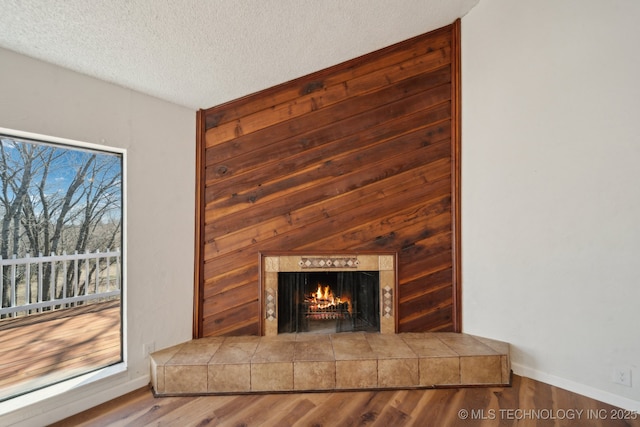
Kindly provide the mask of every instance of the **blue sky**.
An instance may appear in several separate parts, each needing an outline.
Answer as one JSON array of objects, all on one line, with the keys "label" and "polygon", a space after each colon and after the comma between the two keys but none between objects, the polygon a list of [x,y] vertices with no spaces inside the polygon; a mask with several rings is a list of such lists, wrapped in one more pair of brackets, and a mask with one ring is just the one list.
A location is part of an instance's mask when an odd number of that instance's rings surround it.
[{"label": "blue sky", "polygon": [[[34,157],[33,167],[34,175],[29,192],[35,206],[41,205],[38,188],[44,172],[43,163],[46,159],[49,165],[45,188],[46,196],[53,198],[64,195],[67,191],[78,171],[94,154],[96,157],[84,180],[83,186],[88,191],[91,187],[92,178],[95,178],[96,183],[102,181],[109,182],[113,180],[113,185],[109,187],[108,196],[105,200],[114,203],[116,212],[121,210],[122,189],[121,188],[122,166],[121,155],[113,153],[108,153],[73,147],[58,146],[4,136],[0,138],[5,157],[0,159],[0,167],[7,167],[13,171],[18,171],[15,178],[19,180],[22,175],[20,165],[25,163],[19,148],[40,154]],[[14,194],[9,185],[7,193],[8,199],[13,199]],[[82,192],[78,191],[78,195]]]}]

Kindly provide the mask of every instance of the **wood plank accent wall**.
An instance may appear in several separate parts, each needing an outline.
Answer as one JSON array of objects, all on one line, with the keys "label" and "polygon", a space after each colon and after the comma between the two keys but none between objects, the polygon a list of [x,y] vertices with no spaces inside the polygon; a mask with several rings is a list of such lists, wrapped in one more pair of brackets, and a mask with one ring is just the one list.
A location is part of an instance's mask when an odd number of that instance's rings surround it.
[{"label": "wood plank accent wall", "polygon": [[194,336],[260,335],[259,251],[398,251],[398,331],[460,331],[459,140],[459,43],[460,21],[451,25],[373,53],[226,104],[198,112],[197,209]]}]

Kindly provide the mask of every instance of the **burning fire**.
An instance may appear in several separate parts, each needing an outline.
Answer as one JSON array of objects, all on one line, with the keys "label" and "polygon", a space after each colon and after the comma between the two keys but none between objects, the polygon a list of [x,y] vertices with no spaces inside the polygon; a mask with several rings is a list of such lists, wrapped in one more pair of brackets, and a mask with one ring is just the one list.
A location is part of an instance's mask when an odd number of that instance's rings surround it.
[{"label": "burning fire", "polygon": [[319,283],[318,286],[315,296],[316,300],[321,301],[329,301],[334,304],[335,299],[331,290],[329,286],[322,287]]},{"label": "burning fire", "polygon": [[306,299],[307,303],[309,303],[309,309],[312,311],[345,309],[351,314],[351,300],[348,298],[339,297],[334,295],[330,287],[331,286],[323,286],[318,283],[317,290],[309,295]]}]

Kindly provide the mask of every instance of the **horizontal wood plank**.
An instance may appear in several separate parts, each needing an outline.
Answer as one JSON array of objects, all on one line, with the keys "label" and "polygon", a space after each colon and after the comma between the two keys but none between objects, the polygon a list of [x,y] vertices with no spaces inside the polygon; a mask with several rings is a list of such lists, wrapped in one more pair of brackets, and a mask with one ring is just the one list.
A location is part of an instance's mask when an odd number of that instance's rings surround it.
[{"label": "horizontal wood plank", "polygon": [[320,109],[329,107],[354,97],[366,94],[413,77],[428,74],[437,75],[433,71],[450,63],[451,59],[449,47],[447,47],[376,71],[366,75],[327,86],[327,82],[323,82],[322,90],[313,92],[297,97],[295,103],[286,102],[218,126],[207,131],[207,148],[214,147],[227,141],[234,140],[240,136],[259,131],[273,125],[287,120],[291,120]]},{"label": "horizontal wood plank", "polygon": [[65,379],[75,375],[119,362],[121,358],[121,327],[120,304],[119,300],[105,303],[96,303],[76,308],[58,310],[47,313],[0,321],[0,390],[0,399],[15,393],[21,393]]},{"label": "horizontal wood plank", "polygon": [[226,104],[200,112],[204,125],[200,138],[202,157],[199,234],[198,327],[202,336],[260,333],[259,253],[300,250],[363,251],[398,252],[399,277],[400,327],[406,331],[450,330],[453,324],[455,227],[453,190],[457,185],[455,131],[459,119],[454,113],[456,88],[454,26],[450,26],[366,56]]},{"label": "horizontal wood plank", "polygon": [[423,109],[428,108],[440,102],[445,91],[450,98],[451,91],[450,82],[451,75],[444,71],[423,76],[418,76],[378,91],[335,104],[330,107],[313,111],[294,120],[290,120],[278,123],[253,133],[236,137],[230,141],[212,146],[207,145],[206,164],[220,162],[248,152],[256,146],[273,144],[278,141],[307,133],[319,128],[333,124],[387,105],[391,106],[412,96],[422,101],[416,104]]},{"label": "horizontal wood plank", "polygon": [[452,41],[452,36],[449,28],[442,28],[428,34],[429,43],[425,43],[425,36],[419,36],[414,38],[383,49],[373,54],[379,57],[377,61],[370,61],[370,54],[360,57],[334,67],[329,68],[278,86],[264,90],[252,95],[215,107],[209,108],[203,112],[206,119],[206,129],[211,129],[275,106],[293,101],[299,97],[322,89],[326,86],[330,86],[366,75],[388,66],[401,63],[415,57],[451,47]]}]

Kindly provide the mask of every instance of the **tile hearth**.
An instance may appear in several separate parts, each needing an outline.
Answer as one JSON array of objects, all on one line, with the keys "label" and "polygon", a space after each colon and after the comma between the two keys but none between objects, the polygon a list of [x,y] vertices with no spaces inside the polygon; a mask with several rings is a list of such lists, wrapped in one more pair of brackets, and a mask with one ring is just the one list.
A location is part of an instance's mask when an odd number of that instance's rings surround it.
[{"label": "tile hearth", "polygon": [[466,334],[450,333],[406,333],[391,335],[372,333],[345,333],[341,334],[283,334],[272,337],[243,336],[239,337],[216,337],[193,340],[151,354],[151,381],[156,396],[176,395],[319,391],[371,389],[422,388],[451,386],[510,385],[510,367],[509,344]]}]

